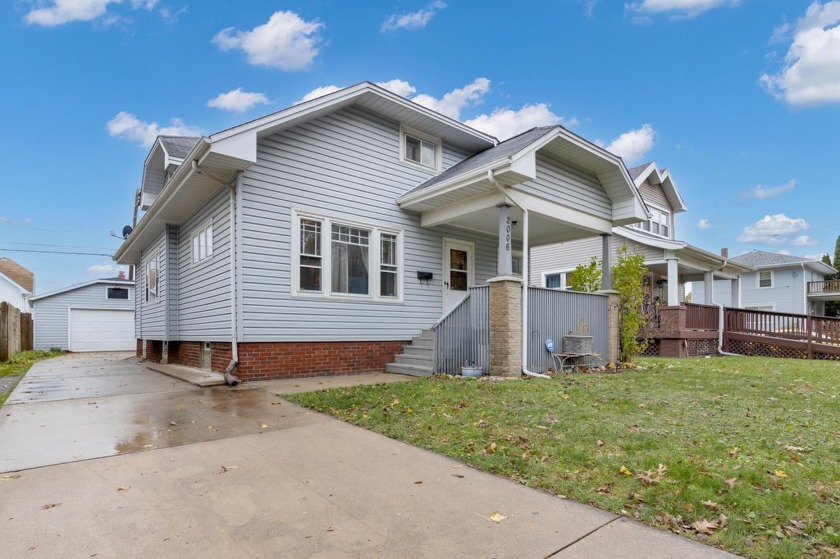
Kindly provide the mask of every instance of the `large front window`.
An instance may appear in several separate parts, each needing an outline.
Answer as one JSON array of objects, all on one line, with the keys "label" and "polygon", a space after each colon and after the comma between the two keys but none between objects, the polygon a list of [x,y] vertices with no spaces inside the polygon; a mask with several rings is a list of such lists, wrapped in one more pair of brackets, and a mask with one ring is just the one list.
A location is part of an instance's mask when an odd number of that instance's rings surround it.
[{"label": "large front window", "polygon": [[300,216],[298,220],[297,261],[297,274],[296,291],[300,294],[312,294],[365,297],[375,299],[399,299],[401,295],[401,237],[398,232],[382,230],[378,228],[346,223],[336,220]]}]

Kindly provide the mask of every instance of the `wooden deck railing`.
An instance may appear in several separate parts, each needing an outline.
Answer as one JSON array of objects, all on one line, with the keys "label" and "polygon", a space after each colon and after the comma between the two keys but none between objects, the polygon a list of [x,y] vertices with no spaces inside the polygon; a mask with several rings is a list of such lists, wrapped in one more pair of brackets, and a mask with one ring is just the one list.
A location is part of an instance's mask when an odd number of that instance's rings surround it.
[{"label": "wooden deck railing", "polygon": [[717,330],[719,326],[719,316],[720,312],[717,306],[704,305],[689,303],[685,303],[686,311],[686,328],[700,330]]},{"label": "wooden deck railing", "polygon": [[833,279],[835,280],[816,281],[808,282],[807,287],[807,294],[814,294],[840,293],[840,279]]}]

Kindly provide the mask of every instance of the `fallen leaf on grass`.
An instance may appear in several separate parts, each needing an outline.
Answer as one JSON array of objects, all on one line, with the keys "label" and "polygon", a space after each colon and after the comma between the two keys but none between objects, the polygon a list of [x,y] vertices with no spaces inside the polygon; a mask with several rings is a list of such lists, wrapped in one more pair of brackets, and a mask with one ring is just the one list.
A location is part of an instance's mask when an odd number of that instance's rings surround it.
[{"label": "fallen leaf on grass", "polygon": [[619,474],[620,473],[626,476],[632,476],[632,472],[625,466],[622,465],[619,470]]},{"label": "fallen leaf on grass", "polygon": [[716,521],[709,521],[704,518],[702,518],[691,524],[691,528],[700,534],[711,535],[713,531],[719,528],[719,523]]},{"label": "fallen leaf on grass", "polygon": [[602,494],[607,495],[611,494],[611,487],[610,483],[605,485],[601,486],[596,489],[596,492]]},{"label": "fallen leaf on grass", "polygon": [[50,504],[46,504],[41,507],[41,510],[46,510],[61,506],[62,503],[48,503]]},{"label": "fallen leaf on grass", "polygon": [[117,488],[117,491],[126,491],[130,489],[130,486],[121,486]]},{"label": "fallen leaf on grass", "polygon": [[482,449],[482,453],[486,455],[490,455],[495,454],[497,447],[496,442],[492,442],[488,448]]},{"label": "fallen leaf on grass", "polygon": [[701,504],[712,510],[717,510],[718,508],[718,504],[710,500],[705,500],[707,501],[702,501]]},{"label": "fallen leaf on grass", "polygon": [[767,473],[769,473],[774,476],[780,478],[788,478],[788,475],[782,470],[772,470]]},{"label": "fallen leaf on grass", "polygon": [[635,476],[646,485],[652,485],[657,484],[662,481],[666,473],[667,469],[665,465],[660,463],[656,471],[649,470],[642,474]]}]

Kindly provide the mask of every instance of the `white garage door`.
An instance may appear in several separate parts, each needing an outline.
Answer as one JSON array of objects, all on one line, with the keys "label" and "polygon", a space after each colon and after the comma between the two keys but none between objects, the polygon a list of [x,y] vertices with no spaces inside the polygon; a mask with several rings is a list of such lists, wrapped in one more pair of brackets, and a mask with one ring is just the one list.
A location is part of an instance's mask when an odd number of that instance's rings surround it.
[{"label": "white garage door", "polygon": [[69,351],[98,351],[135,350],[136,344],[134,333],[134,310],[110,310],[70,309],[69,338]]}]

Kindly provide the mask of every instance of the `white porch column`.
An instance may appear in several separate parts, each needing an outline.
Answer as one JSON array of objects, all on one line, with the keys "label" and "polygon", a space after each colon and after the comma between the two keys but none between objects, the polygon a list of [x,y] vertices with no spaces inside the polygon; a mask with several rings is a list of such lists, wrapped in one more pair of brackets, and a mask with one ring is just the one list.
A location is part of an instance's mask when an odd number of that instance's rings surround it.
[{"label": "white porch column", "polygon": [[704,272],[704,302],[706,305],[710,305],[714,304],[714,276],[712,272]]},{"label": "white porch column", "polygon": [[509,214],[510,205],[506,204],[498,205],[499,211],[498,255],[497,258],[497,277],[507,277],[512,276],[512,226]]},{"label": "white porch column", "polygon": [[667,270],[668,274],[667,281],[668,286],[667,301],[667,306],[675,306],[679,305],[679,286],[678,263],[678,259],[674,258],[667,258]]},{"label": "white porch column", "polygon": [[612,289],[611,254],[611,234],[602,234],[602,285],[601,289],[607,291]]},{"label": "white porch column", "polygon": [[731,280],[731,304],[732,308],[741,308],[741,286],[740,275],[739,277]]}]

